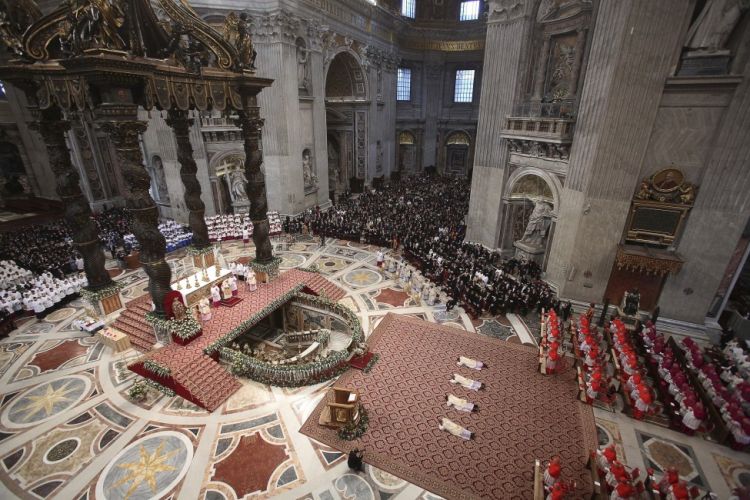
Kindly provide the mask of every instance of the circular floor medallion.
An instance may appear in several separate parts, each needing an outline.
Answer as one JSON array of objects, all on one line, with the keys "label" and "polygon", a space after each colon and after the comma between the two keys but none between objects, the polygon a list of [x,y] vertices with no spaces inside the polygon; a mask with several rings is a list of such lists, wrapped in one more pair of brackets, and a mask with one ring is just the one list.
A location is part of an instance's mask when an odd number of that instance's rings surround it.
[{"label": "circular floor medallion", "polygon": [[364,287],[373,285],[382,281],[382,276],[377,272],[365,268],[347,272],[342,279],[349,285],[353,287]]},{"label": "circular floor medallion", "polygon": [[74,315],[78,311],[74,308],[70,307],[64,307],[47,315],[44,320],[48,322],[59,322],[69,318]]},{"label": "circular floor medallion", "polygon": [[281,255],[280,268],[294,268],[302,265],[306,260],[304,256],[299,254],[293,253],[285,253]]},{"label": "circular floor medallion", "polygon": [[91,383],[89,379],[82,376],[75,375],[67,377],[60,378],[34,387],[15,398],[14,402],[8,407],[2,415],[2,423],[11,428],[22,428],[36,425],[49,419],[73,407],[84,398],[90,389]]},{"label": "circular floor medallion", "polygon": [[169,492],[181,481],[192,461],[193,451],[192,443],[185,435],[174,431],[165,431],[149,435],[131,444],[121,451],[107,466],[101,474],[96,486],[96,498],[101,499],[152,498],[160,498]]}]

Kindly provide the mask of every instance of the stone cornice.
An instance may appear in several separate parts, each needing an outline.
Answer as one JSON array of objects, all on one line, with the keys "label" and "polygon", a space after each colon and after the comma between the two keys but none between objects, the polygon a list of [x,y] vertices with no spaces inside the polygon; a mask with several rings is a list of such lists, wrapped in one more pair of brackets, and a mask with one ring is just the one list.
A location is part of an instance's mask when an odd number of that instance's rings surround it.
[{"label": "stone cornice", "polygon": [[532,0],[488,0],[488,24],[505,23],[513,22],[523,18],[531,16],[534,3]]}]

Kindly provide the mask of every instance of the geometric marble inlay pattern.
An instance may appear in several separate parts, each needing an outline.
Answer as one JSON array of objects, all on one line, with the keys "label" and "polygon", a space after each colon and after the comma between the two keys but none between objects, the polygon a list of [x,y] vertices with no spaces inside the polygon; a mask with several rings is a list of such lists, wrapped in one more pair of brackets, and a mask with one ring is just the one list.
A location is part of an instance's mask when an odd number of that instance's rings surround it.
[{"label": "geometric marble inlay pattern", "polygon": [[186,473],[193,456],[193,445],[185,435],[172,431],[163,431],[144,437],[126,447],[109,463],[100,476],[96,486],[96,498],[106,499],[125,498],[159,498],[173,490]]},{"label": "geometric marble inlay pattern", "polygon": [[3,425],[10,428],[19,428],[33,426],[50,419],[75,405],[86,396],[91,386],[89,378],[77,375],[67,377],[54,380],[35,387],[25,392],[13,399],[11,404],[7,406],[0,417]]},{"label": "geometric marble inlay pattern", "polygon": [[676,468],[681,478],[686,481],[702,488],[707,488],[708,484],[703,475],[694,452],[690,446],[655,436],[636,430],[636,434],[639,442],[642,455],[647,466],[652,467],[659,473],[663,473],[670,467]]}]

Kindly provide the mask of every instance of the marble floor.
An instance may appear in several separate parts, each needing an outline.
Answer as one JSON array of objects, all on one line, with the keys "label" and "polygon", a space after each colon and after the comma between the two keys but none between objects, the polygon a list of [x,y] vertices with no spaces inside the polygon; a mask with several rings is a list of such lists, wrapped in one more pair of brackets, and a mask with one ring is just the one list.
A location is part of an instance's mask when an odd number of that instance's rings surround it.
[{"label": "marble floor", "polygon": [[[297,431],[331,383],[298,389],[281,389],[243,380],[241,389],[218,410],[210,414],[179,398],[151,391],[144,402],[134,405],[125,395],[136,377],[124,366],[139,354],[134,351],[114,354],[71,326],[72,321],[86,312],[79,299],[39,321],[34,318],[19,321],[19,328],[0,343],[0,498],[123,499],[221,499],[277,497],[293,499],[435,499],[434,495],[386,472],[368,466],[364,474],[349,473],[344,456],[301,435]],[[444,306],[429,306],[408,296],[375,265],[374,247],[333,240],[323,248],[313,240],[277,246],[277,254],[282,257],[282,268],[315,265],[349,294],[341,301],[357,313],[367,333],[389,312],[408,315],[511,342],[536,343],[535,336],[526,326],[534,322],[513,315],[472,320],[458,308],[446,313]],[[653,467],[657,472],[676,465],[685,479],[726,499],[735,485],[750,485],[750,457],[695,437],[688,437],[663,428],[596,409],[600,445],[614,443],[630,467]],[[147,282],[143,271],[114,271],[126,301],[145,293]],[[222,244],[221,253],[230,261],[251,254],[252,247],[232,242]],[[181,252],[167,256],[175,272],[181,272],[184,264]]]}]

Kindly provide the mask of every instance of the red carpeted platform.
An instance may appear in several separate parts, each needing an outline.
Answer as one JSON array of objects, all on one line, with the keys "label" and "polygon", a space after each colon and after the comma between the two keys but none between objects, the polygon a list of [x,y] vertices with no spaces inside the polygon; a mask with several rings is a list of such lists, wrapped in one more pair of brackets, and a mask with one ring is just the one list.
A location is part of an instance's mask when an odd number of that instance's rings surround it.
[{"label": "red carpeted platform", "polygon": [[[351,369],[336,382],[336,386],[358,389],[369,416],[369,429],[358,441],[340,441],[335,430],[319,426],[318,419],[324,403],[319,404],[302,427],[301,432],[318,441],[344,452],[356,447],[365,450],[364,461],[446,498],[533,498],[533,461],[560,455],[563,463],[563,480],[575,479],[580,488],[572,498],[582,498],[591,492],[590,474],[585,468],[588,450],[595,449],[597,441],[592,408],[575,400],[577,388],[571,377],[548,377],[538,373],[536,350],[408,317],[388,313],[367,342],[381,357],[369,374]],[[475,433],[475,440],[465,441],[438,429],[438,419],[445,416]],[[480,407],[479,413],[464,413],[446,407],[445,396],[448,392],[466,398]],[[470,391],[449,382],[454,372],[484,382],[486,388],[478,392]],[[456,366],[459,354],[483,361],[490,367],[478,371]]]}]

